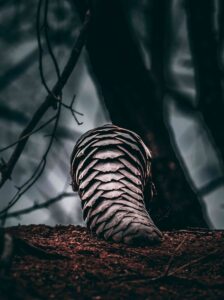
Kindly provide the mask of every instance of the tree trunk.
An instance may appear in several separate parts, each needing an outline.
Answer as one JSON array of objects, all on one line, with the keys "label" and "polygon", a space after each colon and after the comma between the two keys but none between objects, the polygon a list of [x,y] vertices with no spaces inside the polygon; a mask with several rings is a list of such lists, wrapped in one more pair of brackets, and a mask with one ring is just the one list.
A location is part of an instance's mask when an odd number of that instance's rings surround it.
[{"label": "tree trunk", "polygon": [[[161,71],[162,66],[157,62],[163,60],[161,51],[162,35],[161,25],[158,20],[162,18],[163,11],[159,2],[153,1],[152,13],[152,21],[153,31],[150,37],[153,46],[152,51],[156,57],[152,62],[150,69],[146,69],[139,52],[138,46],[131,33],[126,14],[120,1],[100,1],[94,1],[92,13],[92,21],[87,43],[87,47],[93,71],[99,83],[105,103],[110,114],[112,122],[116,125],[132,130],[140,134],[144,141],[152,151],[154,158],[152,168],[153,176],[158,195],[151,205],[151,214],[157,225],[161,228],[183,228],[187,226],[206,226],[200,205],[196,195],[192,190],[174,150],[164,117],[164,106],[163,81]],[[77,6],[82,17],[86,8],[84,4],[77,0]]]}]

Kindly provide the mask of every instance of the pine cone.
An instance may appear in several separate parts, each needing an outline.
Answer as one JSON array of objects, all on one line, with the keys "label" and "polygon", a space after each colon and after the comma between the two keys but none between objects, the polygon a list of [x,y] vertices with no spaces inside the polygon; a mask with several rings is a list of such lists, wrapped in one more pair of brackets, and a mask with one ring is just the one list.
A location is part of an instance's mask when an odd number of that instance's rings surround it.
[{"label": "pine cone", "polygon": [[146,244],[160,241],[162,236],[161,232],[155,226],[146,209],[144,199],[144,189],[147,182],[151,183],[151,153],[137,134],[129,130],[109,124],[86,132],[78,141],[73,151],[71,159],[71,170],[73,189],[78,192],[82,201],[83,215],[89,229],[97,235],[116,242],[123,242],[127,244]]}]

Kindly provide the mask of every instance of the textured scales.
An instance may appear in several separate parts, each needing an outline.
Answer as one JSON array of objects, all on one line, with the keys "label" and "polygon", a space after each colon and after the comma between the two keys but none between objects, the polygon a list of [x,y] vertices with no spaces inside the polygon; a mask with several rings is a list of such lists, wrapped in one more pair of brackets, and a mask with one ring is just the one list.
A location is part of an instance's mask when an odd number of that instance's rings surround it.
[{"label": "textured scales", "polygon": [[99,236],[109,240],[131,244],[148,244],[160,241],[162,235],[151,219],[146,209],[144,199],[144,188],[147,182],[151,180],[151,156],[150,152],[138,135],[131,131],[111,124],[108,124],[85,133],[78,141],[73,151],[71,159],[71,171],[73,186],[74,190],[78,191],[82,202],[83,216],[86,222],[88,228]]}]

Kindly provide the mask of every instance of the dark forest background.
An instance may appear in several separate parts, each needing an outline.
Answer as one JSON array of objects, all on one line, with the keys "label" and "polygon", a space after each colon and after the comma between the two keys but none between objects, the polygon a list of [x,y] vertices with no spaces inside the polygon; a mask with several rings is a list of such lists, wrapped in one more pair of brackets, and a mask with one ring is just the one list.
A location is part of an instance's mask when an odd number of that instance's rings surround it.
[{"label": "dark forest background", "polygon": [[[31,176],[43,157],[52,135],[54,122],[50,122],[31,135],[14,169],[11,177],[0,189],[0,210],[5,210],[15,195],[19,195],[18,200],[6,213],[0,215],[5,225],[40,223],[51,224],[83,224],[79,198],[71,189],[70,166],[70,154],[77,139],[87,130],[112,121],[116,124],[132,129],[140,134],[154,153],[153,173],[158,195],[151,205],[152,215],[161,228],[173,227],[204,226],[206,222],[211,228],[223,228],[224,191],[223,178],[223,125],[222,60],[214,59],[223,48],[221,23],[223,13],[220,7],[216,6],[219,1],[197,1],[197,5],[190,1],[90,1],[60,0],[54,1],[19,1],[0,1],[0,55],[1,59],[0,78],[0,111],[1,167],[7,163],[16,146],[4,148],[17,141],[21,132],[31,120],[36,110],[46,98],[47,92],[41,81],[40,70],[40,51],[37,40],[37,8],[41,2],[39,29],[43,51],[42,56],[44,76],[48,86],[52,88],[57,80],[57,69],[49,51],[49,41],[59,69],[63,69],[82,28],[86,11],[90,10],[91,15],[86,46],[82,50],[78,61],[63,91],[62,100],[65,105],[61,109],[60,117],[51,148],[47,156],[43,174],[30,188],[23,192],[23,184]],[[35,128],[41,127],[56,114],[54,109],[50,108]],[[72,111],[70,105],[73,98],[74,100]],[[47,10],[47,27],[45,21]],[[45,203],[53,204],[46,207]],[[46,40],[46,26],[48,36]]]}]

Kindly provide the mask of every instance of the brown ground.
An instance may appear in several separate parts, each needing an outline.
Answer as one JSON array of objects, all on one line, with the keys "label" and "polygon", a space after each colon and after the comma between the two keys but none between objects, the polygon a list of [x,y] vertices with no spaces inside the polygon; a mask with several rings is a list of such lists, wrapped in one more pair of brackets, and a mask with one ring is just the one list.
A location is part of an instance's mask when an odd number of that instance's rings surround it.
[{"label": "brown ground", "polygon": [[[34,245],[43,250],[39,252],[22,244],[15,249],[15,254],[9,274],[2,276],[0,284],[0,299],[30,299],[148,299],[224,299],[224,231],[187,231],[165,232],[163,243],[159,246],[136,248],[114,243],[110,243],[100,240],[93,236],[84,228],[76,226],[58,226],[54,228],[42,225],[36,226],[21,226],[8,229],[10,233],[27,241],[30,245]],[[59,255],[50,255],[55,252]]]}]

